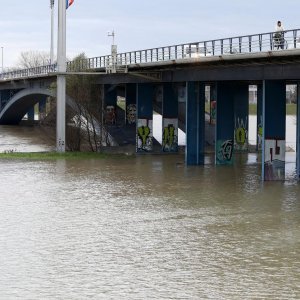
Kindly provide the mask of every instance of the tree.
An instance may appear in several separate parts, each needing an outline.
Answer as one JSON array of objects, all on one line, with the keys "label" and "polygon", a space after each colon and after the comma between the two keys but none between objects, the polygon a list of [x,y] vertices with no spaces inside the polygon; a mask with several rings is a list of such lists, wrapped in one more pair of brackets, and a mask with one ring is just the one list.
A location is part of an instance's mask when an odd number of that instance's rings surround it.
[{"label": "tree", "polygon": [[19,69],[20,68],[25,69],[32,68],[49,64],[50,60],[50,56],[48,52],[36,51],[24,51],[26,52],[21,52],[17,65]]}]

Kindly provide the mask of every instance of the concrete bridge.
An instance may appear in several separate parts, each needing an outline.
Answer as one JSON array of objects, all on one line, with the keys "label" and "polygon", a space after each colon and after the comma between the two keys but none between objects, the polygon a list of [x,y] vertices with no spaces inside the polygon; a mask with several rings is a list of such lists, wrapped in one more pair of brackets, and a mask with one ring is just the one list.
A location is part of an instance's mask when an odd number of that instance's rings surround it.
[{"label": "concrete bridge", "polygon": [[[162,115],[163,139],[161,148],[163,152],[178,152],[178,127],[184,128],[186,135],[186,164],[191,165],[204,165],[205,131],[205,89],[209,87],[212,112],[215,116],[215,164],[234,164],[234,153],[248,150],[249,85],[257,85],[257,123],[258,148],[262,149],[262,180],[285,180],[285,150],[286,84],[297,84],[297,98],[300,98],[300,29],[286,31],[280,40],[276,37],[274,32],[215,40],[183,44],[151,49],[120,53],[115,57],[110,55],[88,59],[76,64],[69,62],[66,69],[71,73],[82,74],[81,70],[92,69],[98,76],[97,83],[103,87],[105,106],[116,110],[117,95],[125,96],[125,109],[124,126],[133,129],[137,152],[153,152],[153,110],[159,111]],[[1,101],[0,124],[17,124],[34,103],[41,101],[45,96],[55,96],[49,89],[49,85],[56,77],[56,66],[52,65],[0,74],[0,89]],[[297,173],[300,178],[299,158],[300,154],[299,121],[300,111],[298,106],[297,111]]]}]

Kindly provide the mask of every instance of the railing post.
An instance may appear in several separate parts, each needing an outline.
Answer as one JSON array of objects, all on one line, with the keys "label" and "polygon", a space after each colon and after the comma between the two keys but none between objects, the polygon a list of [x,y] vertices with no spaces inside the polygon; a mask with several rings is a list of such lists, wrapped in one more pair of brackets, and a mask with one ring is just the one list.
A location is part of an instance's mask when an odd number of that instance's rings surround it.
[{"label": "railing post", "polygon": [[252,52],[252,36],[249,36],[249,52]]},{"label": "railing post", "polygon": [[215,41],[212,41],[212,51],[214,57],[215,54]]},{"label": "railing post", "polygon": [[294,48],[296,48],[297,36],[297,30],[293,30],[293,40]]},{"label": "railing post", "polygon": [[207,44],[208,43],[204,42],[204,55],[207,56]]},{"label": "railing post", "polygon": [[259,47],[261,53],[262,50],[262,36],[260,33],[259,38]]},{"label": "railing post", "polygon": [[220,43],[221,41],[221,55],[223,55],[223,39],[221,39]]},{"label": "railing post", "polygon": [[242,51],[242,37],[239,37],[239,53],[243,52]]},{"label": "railing post", "polygon": [[273,34],[271,33],[269,34],[270,44],[270,50],[273,50]]},{"label": "railing post", "polygon": [[232,51],[232,38],[229,38],[230,49],[230,53],[232,53],[233,49]]},{"label": "railing post", "polygon": [[169,47],[169,60],[171,60],[171,47],[169,45],[168,49]]}]

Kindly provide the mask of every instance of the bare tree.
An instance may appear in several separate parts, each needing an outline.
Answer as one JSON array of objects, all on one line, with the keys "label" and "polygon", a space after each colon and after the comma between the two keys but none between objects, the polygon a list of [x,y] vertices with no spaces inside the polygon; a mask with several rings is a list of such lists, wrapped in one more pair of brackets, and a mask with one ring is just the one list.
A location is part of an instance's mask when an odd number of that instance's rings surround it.
[{"label": "bare tree", "polygon": [[17,64],[19,68],[23,68],[25,69],[30,68],[34,68],[35,67],[49,64],[50,60],[50,56],[48,52],[36,51],[26,51],[21,53]]}]

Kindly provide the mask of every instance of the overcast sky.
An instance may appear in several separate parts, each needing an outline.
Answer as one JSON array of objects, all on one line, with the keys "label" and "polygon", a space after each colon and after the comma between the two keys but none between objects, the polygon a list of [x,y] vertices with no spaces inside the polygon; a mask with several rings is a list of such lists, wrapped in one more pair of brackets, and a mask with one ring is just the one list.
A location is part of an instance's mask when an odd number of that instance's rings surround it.
[{"label": "overcast sky", "polygon": [[[67,55],[70,59],[83,51],[89,57],[99,56],[109,54],[111,41],[106,32],[114,29],[119,52],[149,48],[239,35],[260,33],[273,31],[277,20],[282,20],[285,29],[291,29],[300,28],[300,0],[226,0],[126,0],[74,0],[74,4],[67,10]],[[21,52],[33,50],[50,52],[50,0],[28,0],[22,1],[0,0],[0,47],[4,47],[4,68],[15,66]],[[55,41],[56,43],[57,20],[57,15],[55,19]],[[55,0],[55,11],[57,12],[57,0]]]}]

